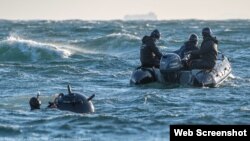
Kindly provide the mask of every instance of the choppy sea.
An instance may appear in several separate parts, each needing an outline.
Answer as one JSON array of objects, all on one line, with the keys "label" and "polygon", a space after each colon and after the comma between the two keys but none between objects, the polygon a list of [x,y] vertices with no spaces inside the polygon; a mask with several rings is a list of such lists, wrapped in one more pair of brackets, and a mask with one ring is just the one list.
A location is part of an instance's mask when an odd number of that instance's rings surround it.
[{"label": "choppy sea", "polygon": [[[22,21],[18,20],[0,20],[0,140],[28,140],[32,141],[41,140],[65,140],[116,141],[131,140],[156,141],[169,140],[169,125],[176,124],[250,124],[250,119],[250,66],[250,20],[228,20],[222,21],[184,20],[154,21],[92,21],[70,20],[61,21],[41,20]],[[139,48],[141,44],[141,38],[157,28],[161,33],[161,39],[157,44],[162,52],[166,53],[177,49],[187,40],[190,33],[195,33],[199,35],[201,44],[201,28],[210,26],[219,41],[219,50],[229,58],[233,69],[232,75],[223,84],[216,88],[202,88],[182,86],[168,86],[157,83],[139,86],[133,86],[129,84],[130,75],[135,68],[140,65],[139,58]],[[96,112],[92,114],[80,114],[52,109],[45,109],[55,93],[67,93],[67,84],[70,84],[73,91],[89,96],[95,94],[93,101]],[[31,111],[28,102],[31,97],[35,96],[39,91],[42,102],[42,110]]]}]

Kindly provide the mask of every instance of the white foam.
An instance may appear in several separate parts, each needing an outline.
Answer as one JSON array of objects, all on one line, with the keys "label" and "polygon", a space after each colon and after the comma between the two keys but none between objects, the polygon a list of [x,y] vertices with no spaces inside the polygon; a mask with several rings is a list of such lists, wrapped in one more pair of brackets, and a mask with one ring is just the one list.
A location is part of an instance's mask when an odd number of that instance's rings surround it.
[{"label": "white foam", "polygon": [[195,29],[199,29],[201,27],[197,26],[190,26],[190,28]]},{"label": "white foam", "polygon": [[68,57],[73,54],[68,50],[64,49],[62,46],[58,46],[54,44],[38,42],[33,40],[23,39],[17,36],[12,36],[14,35],[7,37],[6,42],[15,43],[19,43],[24,44],[26,45],[21,45],[17,47],[23,52],[31,52],[34,59],[37,58],[37,49],[42,49],[47,50],[48,53],[54,53],[64,58],[68,58]]},{"label": "white foam", "polygon": [[98,52],[85,49],[81,48],[79,48],[72,46],[60,46],[63,48],[69,50],[73,53],[84,53],[93,54],[97,54]]},{"label": "white foam", "polygon": [[126,37],[130,39],[134,39],[139,40],[141,39],[137,36],[131,34],[123,33],[113,33],[106,36],[109,37]]},{"label": "white foam", "polygon": [[250,111],[250,107],[249,106],[247,107],[240,107],[240,110],[243,111]]},{"label": "white foam", "polygon": [[231,29],[227,28],[223,31],[227,32],[234,31]]},{"label": "white foam", "polygon": [[231,72],[229,75],[229,78],[236,79],[236,78]]}]

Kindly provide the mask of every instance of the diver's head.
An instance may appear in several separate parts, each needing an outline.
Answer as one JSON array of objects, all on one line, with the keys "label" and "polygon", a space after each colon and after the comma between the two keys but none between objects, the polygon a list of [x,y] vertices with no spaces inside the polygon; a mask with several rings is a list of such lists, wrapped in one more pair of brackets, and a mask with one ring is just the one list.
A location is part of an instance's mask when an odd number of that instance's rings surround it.
[{"label": "diver's head", "polygon": [[158,29],[156,29],[152,31],[150,36],[155,39],[159,40],[160,38],[160,33]]},{"label": "diver's head", "polygon": [[213,35],[212,34],[212,30],[208,27],[206,27],[202,29],[202,36],[205,37]]},{"label": "diver's head", "polygon": [[31,110],[40,109],[41,101],[39,99],[39,95],[38,93],[37,97],[32,97],[29,102]]}]

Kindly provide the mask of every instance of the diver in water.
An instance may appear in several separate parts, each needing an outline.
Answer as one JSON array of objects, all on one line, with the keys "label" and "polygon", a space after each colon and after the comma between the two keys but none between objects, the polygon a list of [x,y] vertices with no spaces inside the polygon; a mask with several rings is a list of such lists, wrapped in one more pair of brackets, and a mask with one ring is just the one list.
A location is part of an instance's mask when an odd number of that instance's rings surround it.
[{"label": "diver in water", "polygon": [[[54,100],[52,101],[54,102],[49,102],[49,106],[48,104],[47,108],[56,108],[60,110],[64,110],[73,112],[78,113],[90,113],[94,112],[94,106],[91,101],[94,97],[96,95],[93,95],[88,98],[87,98],[83,95],[75,93],[72,92],[70,87],[68,84],[68,93],[69,94],[65,95],[62,93],[58,94]],[[29,103],[30,103],[31,110],[38,109],[40,109],[41,102],[39,99],[39,95],[36,96],[38,97],[33,97],[31,98]]]},{"label": "diver in water", "polygon": [[198,45],[198,37],[197,35],[193,33],[193,34],[190,35],[188,41],[185,42],[183,46],[181,46],[181,48],[175,51],[174,52],[179,55],[181,59],[183,59],[186,53],[191,52],[189,51],[199,50]]},{"label": "diver in water", "polygon": [[204,28],[203,27],[202,32],[203,40],[201,46],[199,50],[192,51],[190,52],[191,56],[197,55],[201,58],[199,59],[190,60],[189,67],[191,69],[211,69],[215,66],[217,58],[218,52],[217,46],[218,44],[218,39],[217,41],[216,37],[212,37],[212,32],[210,28],[208,27]]},{"label": "diver in water", "polygon": [[156,28],[151,34],[150,36],[144,36],[142,40],[142,44],[140,50],[140,56],[141,66],[144,67],[154,67],[159,68],[160,60],[162,56],[162,54],[159,50],[155,43],[156,41],[160,39],[160,33]]},{"label": "diver in water", "polygon": [[38,92],[37,97],[32,97],[29,102],[29,103],[31,110],[33,110],[40,109],[41,103],[41,102],[39,98],[40,94]]}]

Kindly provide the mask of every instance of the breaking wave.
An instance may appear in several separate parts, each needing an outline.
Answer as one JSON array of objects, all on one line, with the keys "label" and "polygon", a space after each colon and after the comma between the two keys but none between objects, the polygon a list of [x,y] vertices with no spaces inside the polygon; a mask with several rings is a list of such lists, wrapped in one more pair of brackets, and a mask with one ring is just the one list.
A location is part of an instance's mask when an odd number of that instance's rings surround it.
[{"label": "breaking wave", "polygon": [[54,45],[56,44],[45,43],[27,39],[24,39],[17,36],[9,36],[4,40],[0,41],[0,60],[3,61],[30,61],[45,60],[49,60],[59,58],[68,58],[73,53],[69,50],[62,47],[64,46]]}]

